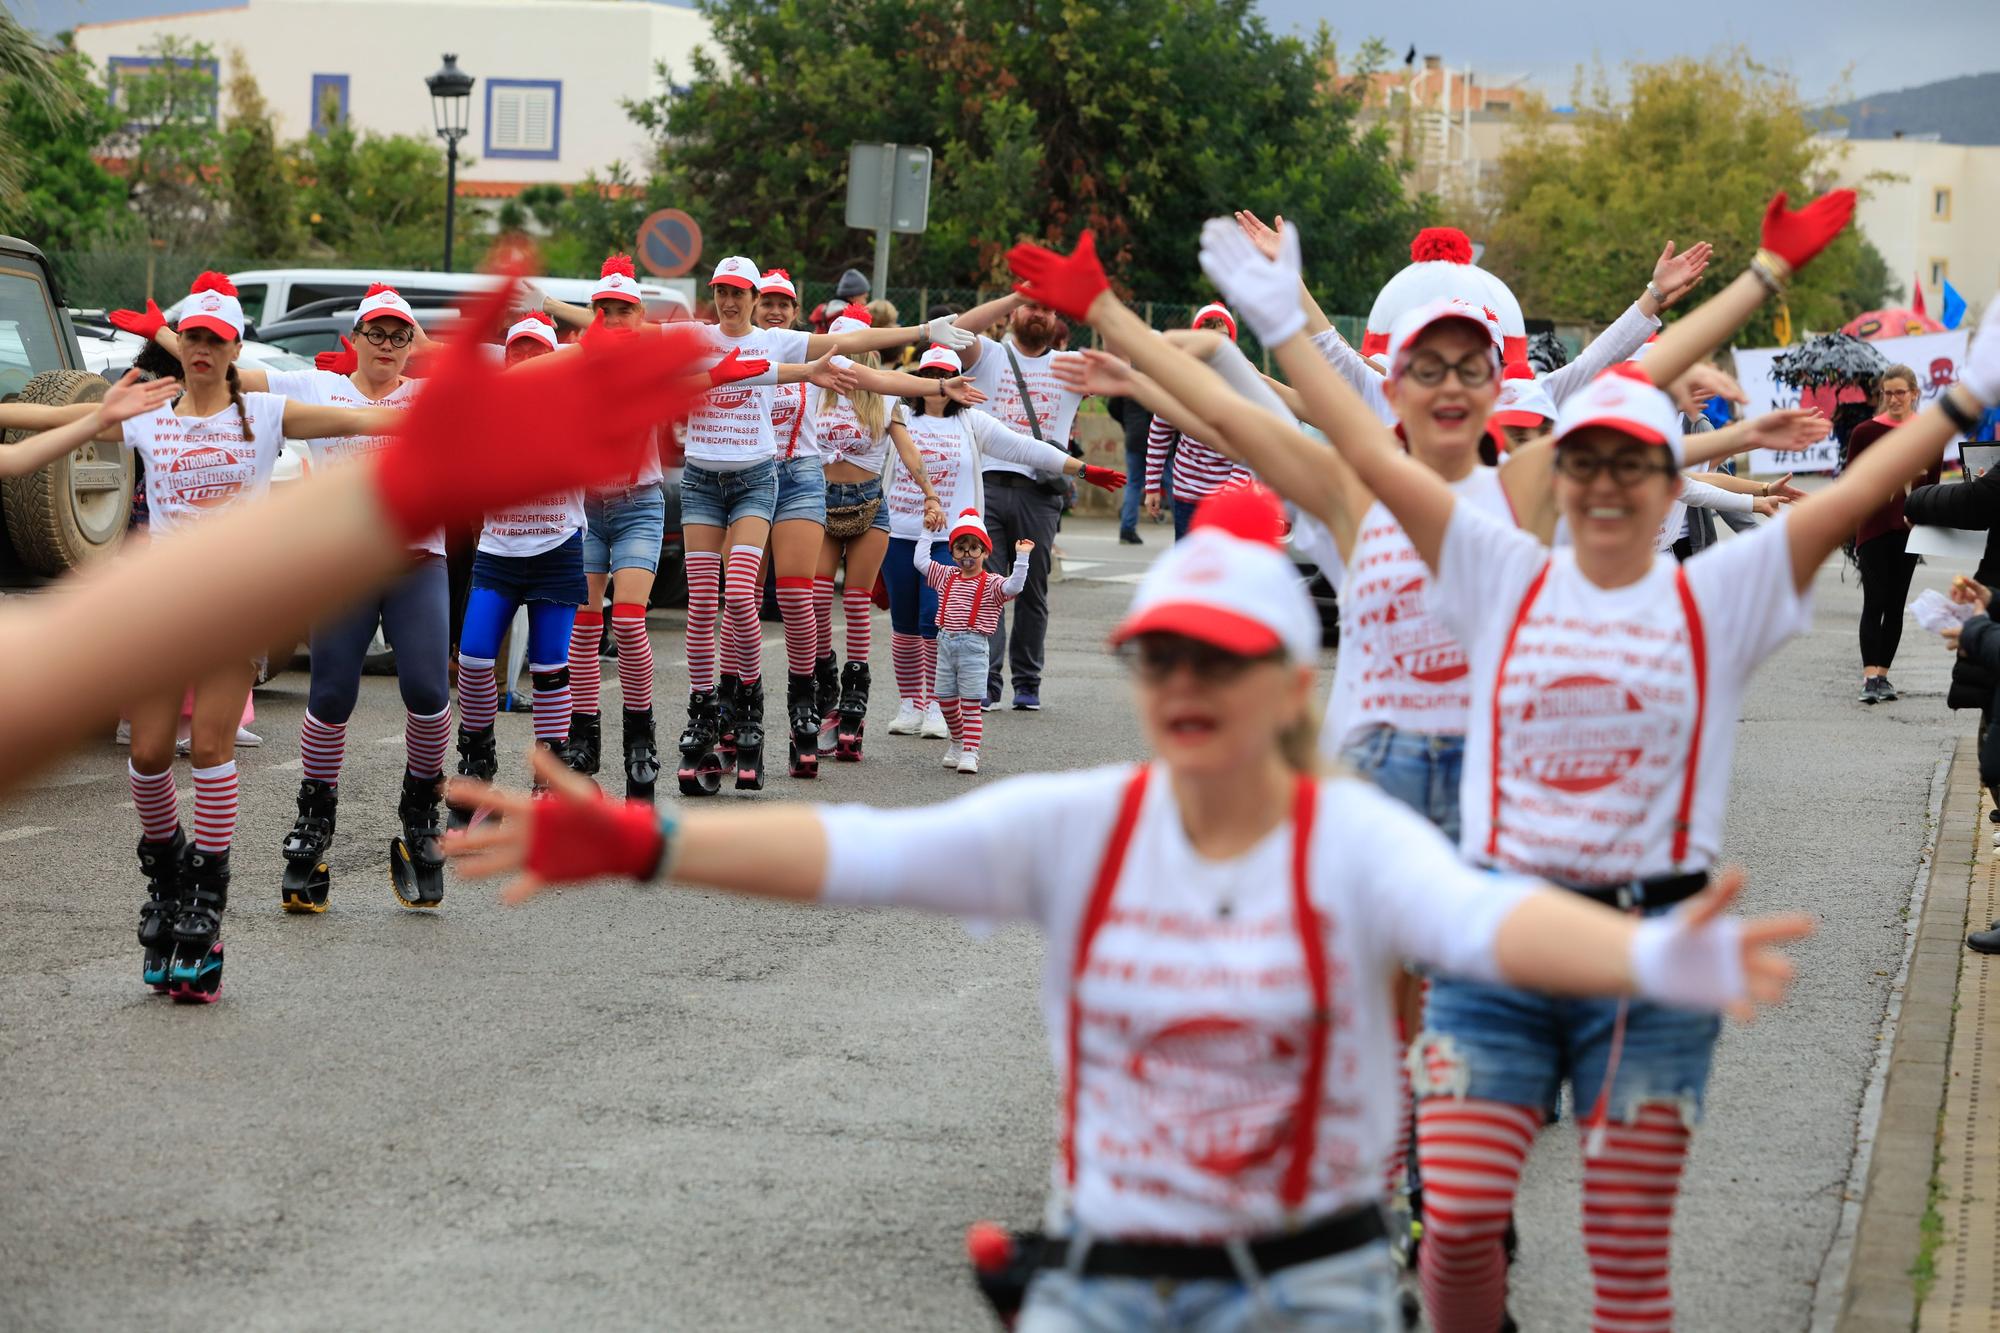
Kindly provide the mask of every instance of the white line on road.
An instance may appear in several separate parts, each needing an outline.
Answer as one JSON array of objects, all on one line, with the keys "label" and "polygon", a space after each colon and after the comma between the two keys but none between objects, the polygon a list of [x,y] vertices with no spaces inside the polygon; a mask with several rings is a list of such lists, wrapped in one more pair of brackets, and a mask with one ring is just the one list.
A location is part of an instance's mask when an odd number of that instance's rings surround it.
[{"label": "white line on road", "polygon": [[302,769],[302,757],[297,757],[271,766],[267,771],[275,773]]},{"label": "white line on road", "polygon": [[0,843],[16,841],[54,831],[52,826],[23,826],[0,832]]}]

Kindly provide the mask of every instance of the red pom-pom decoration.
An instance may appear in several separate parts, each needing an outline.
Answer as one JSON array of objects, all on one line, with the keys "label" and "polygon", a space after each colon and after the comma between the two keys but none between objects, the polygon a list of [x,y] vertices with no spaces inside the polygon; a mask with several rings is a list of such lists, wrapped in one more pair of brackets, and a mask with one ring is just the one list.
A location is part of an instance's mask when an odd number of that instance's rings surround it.
[{"label": "red pom-pom decoration", "polygon": [[615,254],[606,259],[601,268],[600,276],[607,277],[615,274],[636,280],[636,272],[632,258],[625,254]]},{"label": "red pom-pom decoration", "polygon": [[1532,380],[1536,377],[1533,367],[1525,362],[1513,362],[1505,366],[1503,370],[1503,380]]},{"label": "red pom-pom decoration", "polygon": [[370,285],[363,295],[363,300],[387,293],[392,295],[397,294],[393,287],[385,283],[378,282]]},{"label": "red pom-pom decoration", "polygon": [[872,327],[872,316],[864,305],[848,305],[846,308],[836,313],[833,318],[843,318],[852,319]]},{"label": "red pom-pom decoration", "polygon": [[541,311],[527,311],[519,319],[526,320],[531,320],[552,328],[554,327],[554,321],[549,315]]},{"label": "red pom-pom decoration", "polygon": [[991,1222],[977,1222],[968,1227],[965,1240],[968,1256],[976,1270],[983,1273],[994,1273],[1003,1270],[1012,1262],[1014,1255],[1014,1244],[1011,1236],[1002,1228]]},{"label": "red pom-pom decoration", "polygon": [[1410,253],[1412,262],[1446,262],[1469,265],[1473,258],[1472,246],[1465,233],[1455,228],[1425,228],[1418,233],[1412,243]]},{"label": "red pom-pom decoration", "polygon": [[234,297],[238,295],[238,290],[226,275],[216,271],[205,271],[197,277],[191,287],[191,292],[213,292]]},{"label": "red pom-pom decoration", "polygon": [[1190,523],[1190,531],[1208,528],[1220,529],[1239,539],[1278,547],[1282,546],[1285,522],[1282,503],[1274,492],[1260,485],[1227,487],[1214,493],[1200,504]]}]

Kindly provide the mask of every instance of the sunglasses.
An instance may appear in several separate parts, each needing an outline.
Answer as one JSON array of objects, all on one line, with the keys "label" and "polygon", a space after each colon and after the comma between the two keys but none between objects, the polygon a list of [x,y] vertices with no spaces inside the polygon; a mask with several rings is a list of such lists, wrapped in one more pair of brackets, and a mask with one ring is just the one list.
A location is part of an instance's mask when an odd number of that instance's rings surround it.
[{"label": "sunglasses", "polygon": [[1120,646],[1118,655],[1137,678],[1148,684],[1160,685],[1183,667],[1202,684],[1222,684],[1235,680],[1254,664],[1281,661],[1282,652],[1253,657],[1233,653],[1202,641],[1178,635],[1142,635]]},{"label": "sunglasses", "polygon": [[414,330],[403,326],[390,331],[379,327],[367,327],[357,331],[360,337],[376,347],[386,346],[399,349],[409,346],[414,339]]},{"label": "sunglasses", "polygon": [[1624,451],[1608,454],[1573,448],[1569,449],[1557,448],[1555,460],[1556,471],[1570,480],[1585,484],[1592,482],[1600,473],[1608,472],[1614,483],[1621,487],[1630,487],[1640,483],[1649,476],[1660,473],[1672,474],[1675,470],[1670,463],[1661,463],[1644,452]]},{"label": "sunglasses", "polygon": [[1456,363],[1448,362],[1438,354],[1426,350],[1413,353],[1402,372],[1404,376],[1425,387],[1433,387],[1441,383],[1448,374],[1455,374],[1462,385],[1469,388],[1482,387],[1494,378],[1495,369],[1491,355],[1483,353],[1470,356]]}]

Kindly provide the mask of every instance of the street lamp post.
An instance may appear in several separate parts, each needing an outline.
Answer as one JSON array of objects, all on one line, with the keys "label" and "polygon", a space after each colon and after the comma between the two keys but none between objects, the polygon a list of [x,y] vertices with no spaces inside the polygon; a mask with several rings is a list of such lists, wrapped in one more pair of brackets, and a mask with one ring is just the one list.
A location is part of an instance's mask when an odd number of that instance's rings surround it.
[{"label": "street lamp post", "polygon": [[442,68],[425,80],[433,101],[436,132],[447,144],[447,193],[443,267],[446,272],[452,271],[455,224],[455,180],[459,141],[468,131],[470,97],[475,79],[458,68],[456,54],[444,54]]}]

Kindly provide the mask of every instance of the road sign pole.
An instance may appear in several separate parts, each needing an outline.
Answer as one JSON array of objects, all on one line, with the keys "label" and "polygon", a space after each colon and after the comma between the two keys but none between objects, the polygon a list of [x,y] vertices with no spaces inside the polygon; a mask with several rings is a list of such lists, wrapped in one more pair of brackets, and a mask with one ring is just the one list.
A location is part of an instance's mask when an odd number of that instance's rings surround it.
[{"label": "road sign pole", "polygon": [[890,143],[883,146],[882,166],[879,189],[880,197],[879,225],[876,230],[875,252],[871,296],[876,299],[885,299],[889,264],[891,229],[894,202],[895,168],[897,145]]}]

